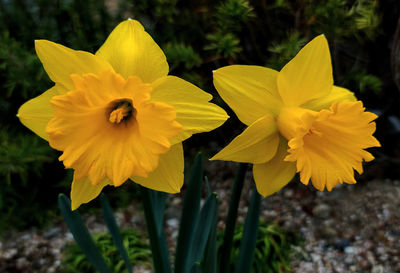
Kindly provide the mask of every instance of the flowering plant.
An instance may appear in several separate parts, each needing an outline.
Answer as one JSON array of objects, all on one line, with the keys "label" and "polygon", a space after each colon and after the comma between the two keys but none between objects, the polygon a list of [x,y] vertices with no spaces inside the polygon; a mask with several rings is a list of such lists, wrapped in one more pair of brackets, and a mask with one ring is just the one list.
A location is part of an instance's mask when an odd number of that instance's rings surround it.
[{"label": "flowering plant", "polygon": [[[64,153],[59,158],[67,168],[75,169],[71,192],[71,201],[63,195],[59,195],[59,205],[68,226],[87,257],[99,272],[110,272],[95,246],[76,209],[99,195],[105,185],[119,186],[129,179],[141,185],[142,199],[153,257],[155,273],[227,272],[239,202],[248,162],[253,164],[253,173],[257,191],[253,190],[246,218],[235,273],[250,272],[256,242],[262,196],[271,195],[284,187],[298,171],[301,181],[306,185],[310,180],[318,190],[331,189],[340,183],[355,183],[354,172],[362,173],[362,162],[372,160],[373,156],[364,149],[381,145],[374,137],[376,115],[367,111],[350,91],[333,85],[332,68],[328,44],[324,36],[318,36],[308,44],[279,72],[265,67],[236,65],[220,68],[214,72],[214,85],[221,96],[248,128],[211,159],[228,160],[240,162],[231,197],[222,246],[217,247],[217,195],[208,190],[206,200],[200,209],[203,180],[202,156],[198,154],[192,167],[186,188],[174,264],[171,266],[163,224],[166,193],[177,193],[183,185],[183,152],[181,142],[195,133],[210,131],[221,125],[228,117],[223,109],[209,102],[212,96],[180,78],[168,76],[168,65],[162,51],[137,21],[127,20],[116,27],[96,54],[73,50],[48,41],[40,40],[35,42],[37,53],[46,71],[55,84],[51,89],[21,106],[18,113],[21,122],[41,137],[49,141],[50,146]],[[128,271],[132,272],[113,214],[104,196],[102,202],[105,220]]]}]

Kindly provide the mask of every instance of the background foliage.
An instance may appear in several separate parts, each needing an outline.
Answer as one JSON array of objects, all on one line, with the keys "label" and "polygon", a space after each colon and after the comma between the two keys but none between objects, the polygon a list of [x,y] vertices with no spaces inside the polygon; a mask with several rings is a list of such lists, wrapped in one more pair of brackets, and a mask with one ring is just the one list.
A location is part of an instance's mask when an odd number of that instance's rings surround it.
[{"label": "background foliage", "polygon": [[[151,268],[152,264],[150,247],[148,243],[144,238],[144,235],[135,230],[129,229],[131,230],[121,230],[121,234],[124,246],[127,252],[128,257],[133,264],[140,265]],[[92,234],[94,241],[101,254],[104,258],[109,268],[112,268],[113,273],[123,273],[128,272],[123,262],[110,234],[108,233],[97,233]],[[72,243],[63,250],[65,257],[62,261],[63,267],[63,271],[60,273],[73,273],[77,272],[84,273],[96,273],[96,271],[76,243]]]},{"label": "background foliage", "polygon": [[[374,0],[284,0],[264,1],[228,0],[222,1],[200,0],[138,0],[134,1],[92,0],[60,0],[51,2],[44,0],[0,0],[0,223],[9,223],[0,225],[0,232],[11,226],[18,229],[43,224],[53,213],[59,191],[68,193],[71,179],[57,159],[58,153],[48,148],[48,144],[23,127],[15,116],[20,105],[41,93],[52,86],[35,54],[33,40],[38,39],[48,39],[72,48],[94,52],[99,48],[113,28],[121,21],[129,17],[139,20],[167,55],[171,73],[192,82],[214,95],[214,101],[230,111],[213,90],[211,70],[230,64],[248,64],[261,65],[279,69],[296,54],[301,47],[315,36],[324,33],[329,40],[333,61],[335,84],[348,88],[364,101],[367,108],[380,114],[377,135],[384,147],[377,152],[378,162],[388,177],[396,175],[400,158],[400,146],[399,142],[400,122],[398,109],[400,80],[400,34],[395,35],[400,10],[397,0],[378,1]],[[192,150],[206,149],[211,141],[222,147],[235,135],[233,131],[240,131],[242,126],[231,111],[231,119],[223,126],[214,132],[193,138],[184,144]]]}]

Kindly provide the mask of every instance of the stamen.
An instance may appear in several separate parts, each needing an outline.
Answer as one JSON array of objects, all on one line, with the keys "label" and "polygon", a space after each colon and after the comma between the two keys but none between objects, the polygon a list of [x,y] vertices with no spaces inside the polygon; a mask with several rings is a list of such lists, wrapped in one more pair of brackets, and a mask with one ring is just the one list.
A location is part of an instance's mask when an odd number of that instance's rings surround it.
[{"label": "stamen", "polygon": [[115,102],[113,107],[109,116],[109,121],[112,123],[118,124],[122,122],[122,121],[126,121],[133,115],[135,110],[132,104],[129,100],[122,100]]}]

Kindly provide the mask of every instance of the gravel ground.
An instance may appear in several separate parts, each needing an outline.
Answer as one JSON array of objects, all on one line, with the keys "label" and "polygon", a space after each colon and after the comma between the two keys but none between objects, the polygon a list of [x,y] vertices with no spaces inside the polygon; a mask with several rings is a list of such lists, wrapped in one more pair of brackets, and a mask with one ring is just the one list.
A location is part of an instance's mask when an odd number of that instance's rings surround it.
[{"label": "gravel ground", "polygon": [[[345,185],[337,187],[331,192],[319,192],[296,181],[292,182],[280,192],[263,200],[262,218],[266,221],[278,223],[283,228],[298,232],[303,239],[302,245],[293,249],[292,264],[292,272],[307,273],[361,272],[382,273],[395,273],[400,271],[400,180],[385,180],[360,181],[357,185]],[[64,245],[74,239],[62,223],[57,223],[53,228],[38,233],[35,229],[10,235],[0,243],[0,272],[50,272],[57,272],[62,257],[61,252]],[[233,182],[232,174],[237,165],[229,162],[215,162],[206,165],[206,174],[210,179],[211,188],[219,195],[220,204],[219,209],[221,219],[226,217],[230,192]],[[169,197],[169,205],[166,212],[166,229],[172,249],[176,238],[182,194]],[[115,213],[121,228],[134,228],[144,229],[144,220],[138,204],[134,204],[123,211]],[[239,221],[243,220],[246,211],[252,184],[251,171],[248,172],[239,211]],[[87,216],[85,221],[92,232],[106,231],[100,216]],[[137,267],[137,272],[145,273],[150,271]],[[224,222],[220,220],[219,227],[223,228]]]}]

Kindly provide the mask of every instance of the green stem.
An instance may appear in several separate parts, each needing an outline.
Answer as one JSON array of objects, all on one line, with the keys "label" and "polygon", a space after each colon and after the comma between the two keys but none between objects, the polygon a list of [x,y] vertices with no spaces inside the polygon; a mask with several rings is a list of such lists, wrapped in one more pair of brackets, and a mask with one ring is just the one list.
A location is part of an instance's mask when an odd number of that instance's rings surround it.
[{"label": "green stem", "polygon": [[150,242],[152,252],[154,268],[154,273],[171,273],[171,269],[168,254],[168,247],[166,243],[166,239],[164,231],[162,228],[157,227],[157,222],[155,218],[154,208],[153,208],[150,190],[144,187],[140,187],[141,189],[142,200],[146,221]]},{"label": "green stem", "polygon": [[250,273],[253,261],[257,239],[258,228],[261,209],[261,203],[262,199],[254,185],[249,207],[247,213],[243,232],[243,236],[241,240],[238,261],[235,270],[236,273]]},{"label": "green stem", "polygon": [[223,241],[220,251],[221,258],[220,259],[220,273],[229,273],[229,265],[234,233],[236,221],[238,213],[238,209],[240,198],[244,183],[244,180],[248,164],[246,163],[240,163],[236,174],[234,184],[230,201],[225,230]]}]

